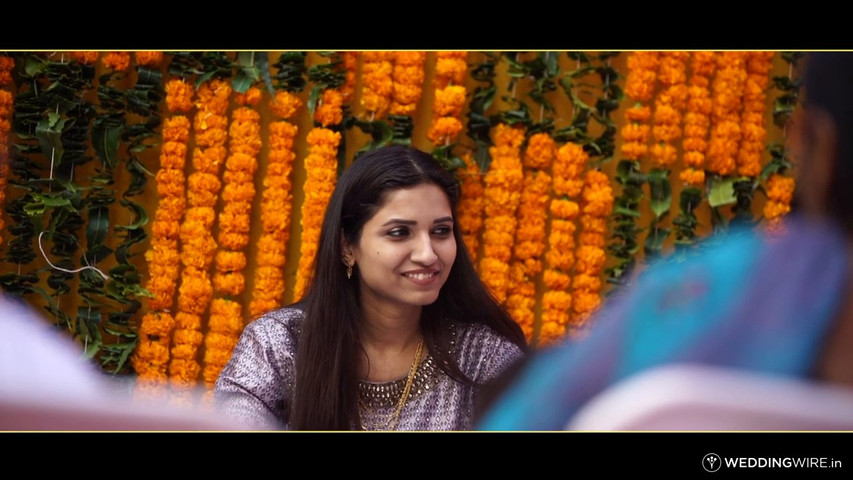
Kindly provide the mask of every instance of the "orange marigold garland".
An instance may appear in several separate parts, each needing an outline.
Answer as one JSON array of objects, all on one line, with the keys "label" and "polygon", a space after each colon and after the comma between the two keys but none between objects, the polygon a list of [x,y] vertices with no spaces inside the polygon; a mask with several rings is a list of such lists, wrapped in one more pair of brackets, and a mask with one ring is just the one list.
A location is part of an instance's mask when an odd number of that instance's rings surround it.
[{"label": "orange marigold garland", "polygon": [[592,313],[600,306],[602,300],[600,293],[602,287],[601,278],[606,258],[605,243],[607,232],[607,220],[613,209],[614,198],[609,178],[601,171],[591,170],[586,173],[583,190],[581,194],[580,221],[582,228],[576,253],[575,274],[572,282],[573,290],[573,315],[571,324],[574,329],[583,327]]},{"label": "orange marigold garland", "polygon": [[536,286],[534,278],[544,270],[541,258],[545,250],[547,211],[552,180],[548,173],[556,153],[554,141],[547,133],[537,133],[530,137],[524,156],[524,186],[518,211],[519,226],[516,231],[516,241],[514,249],[514,261],[510,267],[511,289],[506,305],[514,319],[519,323],[529,343],[532,339],[534,330],[534,312],[536,300]]},{"label": "orange marigold garland", "polygon": [[763,209],[764,218],[768,221],[768,227],[772,230],[780,228],[782,217],[790,212],[790,205],[795,188],[795,179],[779,174],[772,174],[768,179],[765,188],[767,195],[767,200]]},{"label": "orange marigold garland", "polygon": [[258,103],[262,95],[258,88],[250,87],[245,94],[237,94],[237,102],[246,105],[234,110],[229,131],[229,155],[225,163],[224,184],[222,195],[223,207],[219,215],[218,241],[219,247],[215,261],[215,273],[213,277],[214,292],[223,298],[215,298],[211,306],[208,330],[204,340],[205,350],[203,360],[204,365],[202,377],[207,388],[211,390],[221,370],[229,358],[242,330],[242,308],[240,303],[231,299],[242,294],[246,285],[243,272],[247,262],[243,251],[249,242],[252,204],[255,195],[254,178],[258,165],[258,156],[262,144],[260,132],[260,114],[249,106]]},{"label": "orange marigold garland", "polygon": [[501,123],[493,130],[494,146],[490,148],[492,162],[485,177],[485,213],[483,241],[483,257],[479,264],[481,277],[498,301],[502,303],[506,300],[509,281],[509,264],[511,257],[517,223],[516,211],[520,201],[524,178],[523,169],[519,151],[524,138],[524,130]]},{"label": "orange marigold garland", "polygon": [[212,227],[215,220],[215,208],[221,186],[219,178],[220,167],[226,161],[227,113],[231,92],[231,84],[217,79],[205,83],[198,89],[198,110],[193,123],[196,145],[192,158],[194,172],[188,177],[188,209],[180,230],[181,248],[181,261],[184,267],[179,289],[178,308],[169,368],[170,379],[178,401],[189,401],[189,394],[197,381],[201,368],[197,360],[198,348],[203,340],[202,329],[202,316],[206,313],[213,296],[213,288],[208,273],[218,246],[212,235]]},{"label": "orange marigold garland", "polygon": [[300,243],[301,247],[301,253],[297,273],[294,298],[299,300],[303,296],[310,280],[324,213],[335,186],[337,173],[337,150],[341,140],[341,134],[326,128],[313,128],[307,137],[309,148],[309,153],[305,160],[306,178],[304,187],[305,198],[301,211],[302,234]]},{"label": "orange marigold garland", "polygon": [[98,59],[100,55],[98,51],[70,51],[69,54],[70,58],[76,61],[81,64],[90,65],[94,64]]},{"label": "orange marigold garland", "polygon": [[648,152],[648,140],[650,128],[647,123],[651,116],[651,109],[645,104],[651,100],[655,87],[656,73],[659,61],[660,52],[632,52],[627,59],[628,73],[626,78],[625,91],[626,95],[636,103],[625,112],[627,123],[620,131],[623,141],[621,152],[624,157],[630,160],[638,160],[646,156]]},{"label": "orange marigold garland", "polygon": [[669,169],[677,159],[677,151],[673,143],[681,137],[682,110],[684,109],[688,93],[686,82],[686,64],[689,54],[685,52],[661,52],[659,59],[657,78],[661,86],[661,91],[655,100],[655,107],[652,132],[655,142],[651,149],[651,162],[654,167]]},{"label": "orange marigold garland", "polygon": [[747,52],[721,52],[716,56],[717,64],[717,70],[713,84],[712,131],[707,153],[708,170],[720,176],[733,174],[736,169],[736,160],[741,139],[740,116],[742,95],[747,76],[746,69]]},{"label": "orange marigold garland", "polygon": [[575,245],[576,220],[580,210],[579,204],[572,200],[581,194],[583,186],[582,174],[588,159],[588,155],[579,144],[568,143],[558,148],[552,169],[552,190],[554,198],[550,202],[551,223],[548,239],[548,251],[545,256],[548,268],[544,272],[543,281],[546,291],[543,296],[542,322],[538,342],[545,345],[552,343],[564,335],[571,319],[573,297],[571,293],[571,272],[575,262]]},{"label": "orange marigold garland", "polygon": [[661,226],[671,208],[671,196],[666,193],[670,190],[670,169],[677,159],[677,150],[674,144],[681,136],[682,111],[685,107],[688,91],[686,84],[686,62],[689,56],[686,52],[662,52],[659,57],[657,79],[661,87],[655,101],[652,132],[654,139],[654,143],[650,150],[650,162],[652,167],[648,175],[651,194],[651,204],[654,216],[650,221],[648,229],[649,233],[645,246],[645,253],[649,259],[660,254],[662,244],[669,235],[670,230]]},{"label": "orange marigold garland", "polygon": [[410,51],[394,52],[393,81],[393,90],[390,113],[396,115],[412,115],[415,111],[421,95],[424,78],[424,63],[426,56],[425,52]]},{"label": "orange marigold garland", "polygon": [[346,80],[344,85],[340,89],[340,91],[343,96],[345,103],[350,101],[352,98],[355,90],[357,65],[358,59],[358,52],[347,51],[342,53],[344,68],[346,72]]},{"label": "orange marigold garland", "polygon": [[[11,93],[5,90],[0,90],[0,208],[1,210],[5,202],[5,192],[7,180],[10,172],[9,161],[9,132],[11,128],[11,121],[13,109],[13,97]],[[11,82],[11,71],[14,67],[14,61],[11,57],[5,56],[0,56],[0,89]],[[4,228],[3,216],[0,214],[0,231]],[[0,238],[0,245],[3,241],[2,236]]]},{"label": "orange marigold garland", "polygon": [[363,62],[362,73],[363,89],[361,99],[361,103],[365,110],[370,114],[371,120],[382,119],[388,112],[391,105],[391,97],[393,93],[393,79],[392,81],[394,53],[382,51],[370,51],[362,53]]},{"label": "orange marigold garland", "polygon": [[483,175],[470,153],[466,153],[463,157],[466,167],[462,174],[462,193],[458,208],[459,224],[464,241],[472,261],[476,264],[478,254],[480,230],[483,223],[484,197]]},{"label": "orange marigold garland", "polygon": [[137,51],[135,53],[136,63],[143,66],[154,67],[158,66],[161,62],[163,58],[163,52],[159,51]]},{"label": "orange marigold garland", "polygon": [[254,285],[249,311],[252,318],[280,306],[285,289],[284,270],[286,247],[289,236],[292,202],[292,185],[290,179],[295,154],[293,149],[294,141],[298,130],[296,125],[285,120],[270,123],[269,140],[269,151],[267,171],[263,181],[263,190],[260,207],[261,211],[262,233],[258,243],[257,266],[255,270]]},{"label": "orange marigold garland", "polygon": [[749,177],[756,177],[761,173],[762,163],[762,154],[765,147],[766,131],[764,127],[766,108],[765,101],[766,97],[765,93],[770,83],[769,73],[772,68],[773,52],[763,51],[759,52],[749,52],[746,62],[746,70],[747,76],[743,91],[741,124],[742,140],[737,158],[738,174]]},{"label": "orange marigold garland", "polygon": [[436,72],[434,80],[435,95],[433,103],[433,112],[431,124],[427,136],[432,143],[437,146],[447,145],[455,141],[463,127],[460,117],[466,101],[467,91],[465,87],[465,75],[467,71],[467,64],[465,60],[468,52],[436,52]]},{"label": "orange marigold garland", "polygon": [[691,74],[689,83],[682,142],[684,167],[678,175],[684,186],[680,193],[679,214],[673,221],[676,230],[675,243],[678,248],[692,244],[696,236],[695,230],[698,225],[698,220],[694,213],[695,208],[701,203],[705,184],[705,153],[707,149],[712,103],[710,96],[710,79],[716,69],[716,62],[714,52],[691,52]]},{"label": "orange marigold garland", "polygon": [[129,52],[108,52],[102,59],[102,63],[106,68],[118,71],[123,71],[128,69],[131,61],[131,57]]},{"label": "orange marigold garland", "polygon": [[144,396],[157,394],[167,382],[167,369],[172,332],[175,324],[172,312],[180,265],[179,244],[180,224],[186,207],[184,170],[190,129],[190,119],[179,113],[187,113],[192,107],[192,87],[181,80],[172,80],[166,90],[166,104],[172,116],[164,120],[162,130],[163,142],[160,153],[160,166],[156,176],[159,201],[151,230],[151,245],[145,256],[149,271],[149,278],[146,288],[154,296],[148,300],[148,312],[142,318],[139,333],[139,344],[131,359],[134,370],[138,373],[137,393]]},{"label": "orange marigold garland", "polygon": [[710,96],[710,78],[714,73],[716,66],[714,52],[701,51],[691,53],[691,76],[688,91],[687,112],[684,118],[684,128],[682,145],[683,151],[683,159],[685,167],[680,174],[681,182],[694,187],[702,187],[705,183],[704,167],[712,104]]}]

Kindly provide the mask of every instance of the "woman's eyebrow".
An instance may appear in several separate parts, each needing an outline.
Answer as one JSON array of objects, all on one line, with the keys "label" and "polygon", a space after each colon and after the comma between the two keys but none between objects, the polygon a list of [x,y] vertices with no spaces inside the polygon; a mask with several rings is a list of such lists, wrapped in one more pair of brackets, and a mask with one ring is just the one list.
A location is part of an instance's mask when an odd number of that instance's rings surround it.
[{"label": "woman's eyebrow", "polygon": [[[393,224],[413,225],[417,225],[417,221],[411,220],[407,220],[396,218],[391,218],[381,226],[385,226]],[[434,220],[433,222],[434,224],[448,222],[452,221],[452,216],[445,216],[447,217],[442,217]]]}]

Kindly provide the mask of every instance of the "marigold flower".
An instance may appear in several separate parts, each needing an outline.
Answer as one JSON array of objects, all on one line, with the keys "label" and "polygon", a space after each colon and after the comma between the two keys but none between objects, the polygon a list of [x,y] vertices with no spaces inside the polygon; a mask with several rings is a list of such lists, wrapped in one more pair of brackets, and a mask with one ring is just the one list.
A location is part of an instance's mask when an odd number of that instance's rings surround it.
[{"label": "marigold flower", "polygon": [[452,142],[458,135],[462,131],[463,127],[462,123],[457,118],[451,117],[441,117],[434,120],[428,132],[428,138],[435,144],[443,144],[446,142]]},{"label": "marigold flower", "polygon": [[163,52],[159,51],[135,51],[136,62],[138,65],[149,66],[153,66],[155,67],[159,65],[163,58]]},{"label": "marigold flower", "polygon": [[107,68],[117,71],[123,71],[130,67],[130,56],[129,52],[109,52],[102,58],[103,65]]},{"label": "marigold flower", "polygon": [[79,63],[87,65],[91,65],[95,63],[98,59],[100,55],[98,51],[73,51],[68,53],[71,58]]},{"label": "marigold flower", "polygon": [[288,119],[294,116],[299,109],[303,104],[300,98],[295,94],[282,90],[278,90],[269,105],[271,112],[278,117],[284,119]]},{"label": "marigold flower", "polygon": [[167,83],[165,88],[167,107],[170,112],[189,112],[193,107],[192,97],[195,91],[192,85],[180,79],[170,79]]}]

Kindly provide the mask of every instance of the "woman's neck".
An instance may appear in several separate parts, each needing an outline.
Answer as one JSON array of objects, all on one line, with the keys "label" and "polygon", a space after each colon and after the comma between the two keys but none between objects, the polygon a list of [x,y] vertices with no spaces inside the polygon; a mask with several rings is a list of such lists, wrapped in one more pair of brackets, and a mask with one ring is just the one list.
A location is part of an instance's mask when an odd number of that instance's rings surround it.
[{"label": "woman's neck", "polygon": [[421,335],[420,330],[420,319],[422,307],[418,306],[410,306],[399,308],[393,308],[386,306],[377,306],[366,303],[362,303],[363,323],[360,330],[360,336],[362,344],[378,350],[405,350],[419,341]]}]

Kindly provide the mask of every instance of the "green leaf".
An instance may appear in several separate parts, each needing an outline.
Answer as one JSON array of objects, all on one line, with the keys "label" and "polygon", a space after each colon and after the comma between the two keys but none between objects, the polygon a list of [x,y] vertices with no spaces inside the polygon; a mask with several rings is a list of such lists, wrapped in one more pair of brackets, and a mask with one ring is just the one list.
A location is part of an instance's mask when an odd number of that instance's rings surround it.
[{"label": "green leaf", "polygon": [[26,58],[24,71],[27,76],[31,78],[43,72],[47,66],[43,60],[38,57],[30,55]]},{"label": "green leaf", "polygon": [[695,187],[689,187],[682,190],[680,196],[679,206],[682,212],[691,212],[702,202],[702,191]]},{"label": "green leaf", "polygon": [[61,139],[62,131],[65,125],[66,120],[61,118],[57,114],[49,113],[47,118],[42,118],[38,123],[36,129],[36,136],[39,140],[39,143],[43,154],[57,166],[60,164],[64,151]]},{"label": "green leaf", "polygon": [[312,118],[314,117],[316,107],[321,95],[322,91],[322,87],[319,85],[315,85],[312,89],[309,96],[308,107],[310,113]]},{"label": "green leaf", "polygon": [[708,195],[709,205],[716,208],[720,206],[732,204],[737,201],[733,186],[733,179],[729,177],[723,178],[716,177],[711,179],[709,193]]},{"label": "green leaf", "polygon": [[640,212],[630,209],[623,207],[614,207],[613,212],[614,214],[627,216],[635,218],[640,218],[641,216]]},{"label": "green leaf", "polygon": [[87,248],[90,249],[97,245],[102,244],[106,239],[109,229],[109,208],[102,206],[90,208],[88,212],[88,223],[86,228]]},{"label": "green leaf", "polygon": [[670,233],[670,229],[658,228],[654,228],[650,230],[645,242],[644,246],[647,253],[660,252],[665,241]]},{"label": "green leaf", "polygon": [[379,140],[379,145],[382,146],[386,145],[390,142],[393,137],[393,130],[391,126],[383,120],[379,120],[374,122],[380,135]]},{"label": "green leaf", "polygon": [[656,169],[651,171],[648,176],[648,180],[650,188],[651,207],[657,218],[669,212],[672,198],[671,195],[671,185],[668,177],[669,171]]},{"label": "green leaf", "polygon": [[130,201],[124,200],[120,203],[126,207],[132,210],[134,214],[134,221],[127,225],[117,225],[115,230],[133,230],[141,228],[148,223],[149,219],[146,211],[141,205]]},{"label": "green leaf", "polygon": [[33,201],[25,204],[23,208],[24,211],[27,215],[32,216],[43,215],[46,208],[56,208],[63,207],[75,211],[69,198],[59,196],[56,194],[47,194],[33,193]]},{"label": "green leaf", "polygon": [[247,73],[246,69],[241,69],[232,79],[232,86],[233,90],[241,94],[246,92],[252,85],[257,79],[253,79],[251,75]]},{"label": "green leaf", "polygon": [[118,153],[121,134],[124,126],[120,124],[112,124],[105,122],[102,123],[96,122],[92,131],[92,140],[93,146],[100,160],[107,163],[112,169],[116,168],[118,161]]},{"label": "green leaf", "polygon": [[198,77],[195,84],[195,88],[198,90],[203,84],[213,78],[217,73],[217,71],[213,70],[212,71],[208,71]]}]

